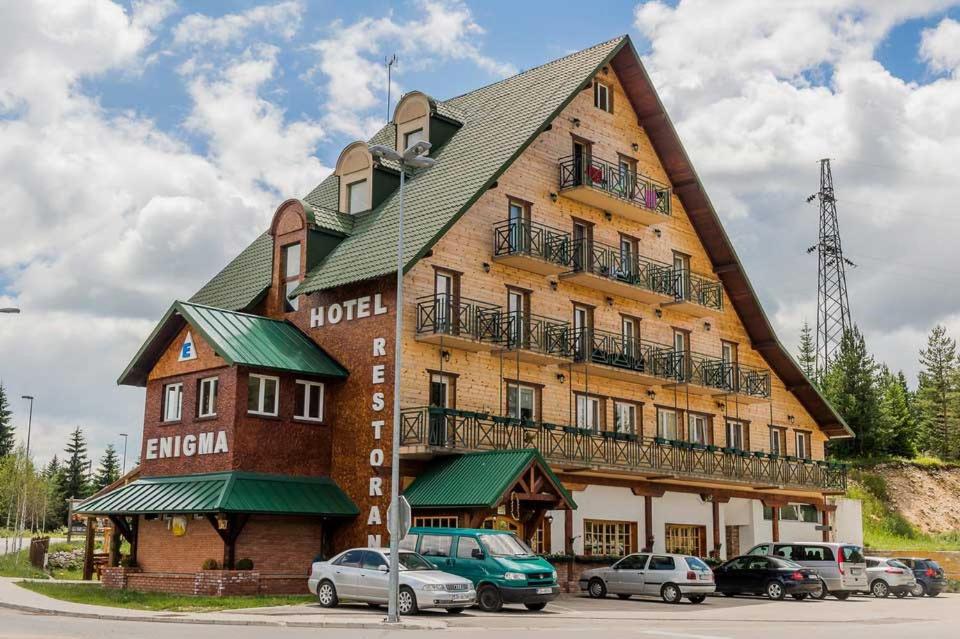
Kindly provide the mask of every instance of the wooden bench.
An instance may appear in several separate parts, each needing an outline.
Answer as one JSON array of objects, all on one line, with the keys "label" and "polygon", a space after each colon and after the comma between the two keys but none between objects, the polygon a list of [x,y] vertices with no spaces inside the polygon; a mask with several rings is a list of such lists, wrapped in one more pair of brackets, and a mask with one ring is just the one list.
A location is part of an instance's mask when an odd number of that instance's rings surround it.
[{"label": "wooden bench", "polygon": [[109,557],[108,553],[93,553],[93,568],[98,581],[102,580],[102,570],[109,565]]}]

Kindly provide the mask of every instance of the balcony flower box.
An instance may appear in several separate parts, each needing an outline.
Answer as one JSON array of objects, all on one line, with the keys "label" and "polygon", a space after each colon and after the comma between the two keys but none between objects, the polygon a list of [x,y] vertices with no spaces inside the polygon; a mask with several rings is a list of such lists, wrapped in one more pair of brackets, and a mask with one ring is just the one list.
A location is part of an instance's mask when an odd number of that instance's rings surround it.
[{"label": "balcony flower box", "polygon": [[746,458],[751,456],[751,455],[750,451],[742,450],[738,450],[737,449],[736,454],[743,458]]},{"label": "balcony flower box", "polygon": [[664,438],[657,436],[659,437],[654,437],[654,440],[655,444],[660,445],[666,445],[668,441]]},{"label": "balcony flower box", "polygon": [[492,421],[496,424],[500,424],[505,425],[510,424],[511,418],[503,416],[493,416]]},{"label": "balcony flower box", "polygon": [[756,451],[751,454],[755,457],[761,459],[767,456],[765,453],[761,451]]},{"label": "balcony flower box", "polygon": [[598,433],[592,429],[588,428],[578,428],[577,431],[580,435],[587,436],[596,436]]},{"label": "balcony flower box", "polygon": [[797,458],[793,456],[788,455],[784,457],[785,460],[789,462],[794,462],[799,460]]},{"label": "balcony flower box", "polygon": [[722,450],[724,453],[731,454],[735,454],[738,452],[736,448],[730,447],[723,447]]},{"label": "balcony flower box", "polygon": [[573,426],[563,426],[563,431],[567,433],[574,434],[578,433],[579,429]]},{"label": "balcony flower box", "polygon": [[698,450],[709,450],[708,446],[705,445],[701,443],[694,442],[693,444],[692,442],[692,448]]},{"label": "balcony flower box", "polygon": [[615,439],[617,435],[618,434],[612,431],[600,431],[600,435],[605,439]]},{"label": "balcony flower box", "polygon": [[706,444],[706,450],[710,452],[716,452],[721,449],[717,446],[712,444],[708,444],[707,446]]},{"label": "balcony flower box", "polygon": [[550,430],[551,431],[557,429],[557,425],[551,423],[545,422],[544,421],[541,425],[542,428],[546,430]]},{"label": "balcony flower box", "polygon": [[445,414],[445,409],[439,407],[431,406],[428,409],[428,414],[433,415],[441,415]]}]

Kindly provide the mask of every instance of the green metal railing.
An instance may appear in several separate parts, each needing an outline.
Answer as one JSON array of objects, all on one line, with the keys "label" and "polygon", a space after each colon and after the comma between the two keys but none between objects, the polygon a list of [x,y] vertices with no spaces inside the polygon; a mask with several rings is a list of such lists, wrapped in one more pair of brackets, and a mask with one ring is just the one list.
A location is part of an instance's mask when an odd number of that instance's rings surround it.
[{"label": "green metal railing", "polygon": [[598,432],[567,426],[529,422],[477,412],[428,407],[401,410],[401,445],[415,445],[450,451],[468,451],[536,448],[549,461],[647,472],[652,471],[674,473],[683,477],[714,479],[752,484],[779,485],[807,489],[845,491],[847,483],[847,467],[836,463],[776,456],[767,453],[746,451],[609,432]]},{"label": "green metal railing", "polygon": [[581,186],[588,186],[603,191],[612,196],[665,215],[670,215],[670,187],[634,171],[622,169],[619,165],[591,156],[569,156],[559,160],[559,181],[561,190]]}]

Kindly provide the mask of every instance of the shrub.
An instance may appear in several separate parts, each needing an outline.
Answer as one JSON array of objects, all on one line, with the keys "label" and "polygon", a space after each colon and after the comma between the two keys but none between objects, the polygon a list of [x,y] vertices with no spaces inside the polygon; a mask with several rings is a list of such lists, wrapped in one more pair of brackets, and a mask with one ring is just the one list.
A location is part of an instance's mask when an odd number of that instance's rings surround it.
[{"label": "shrub", "polygon": [[209,558],[204,560],[201,566],[201,570],[215,570],[219,569],[219,564],[216,559]]},{"label": "shrub", "polygon": [[242,558],[236,562],[236,570],[252,570],[254,567],[254,562],[249,558]]},{"label": "shrub", "polygon": [[137,568],[137,563],[136,559],[128,556],[124,556],[120,561],[120,566],[126,568]]}]

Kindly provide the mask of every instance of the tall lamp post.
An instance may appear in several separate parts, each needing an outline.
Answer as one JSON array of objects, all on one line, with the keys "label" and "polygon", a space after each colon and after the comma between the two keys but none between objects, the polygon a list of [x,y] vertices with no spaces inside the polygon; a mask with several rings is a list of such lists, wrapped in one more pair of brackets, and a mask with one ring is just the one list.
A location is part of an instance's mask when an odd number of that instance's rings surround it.
[{"label": "tall lamp post", "polygon": [[122,469],[121,476],[125,476],[125,467],[127,451],[127,447],[128,433],[121,433],[118,435],[124,438],[123,454],[122,461]]},{"label": "tall lamp post", "polygon": [[373,145],[368,148],[373,157],[397,162],[401,167],[400,176],[399,207],[397,229],[396,301],[395,352],[391,465],[391,499],[389,513],[388,529],[390,537],[389,568],[389,590],[387,623],[398,623],[400,506],[399,499],[400,395],[402,329],[403,307],[403,218],[405,175],[408,168],[415,169],[428,169],[436,164],[436,160],[426,156],[432,145],[426,141],[418,141],[401,153],[385,145]]},{"label": "tall lamp post", "polygon": [[31,441],[32,419],[32,412],[34,400],[34,397],[30,395],[22,395],[21,399],[29,400],[30,403],[29,407],[28,418],[28,429],[26,443],[26,455],[29,460],[30,445]]}]

